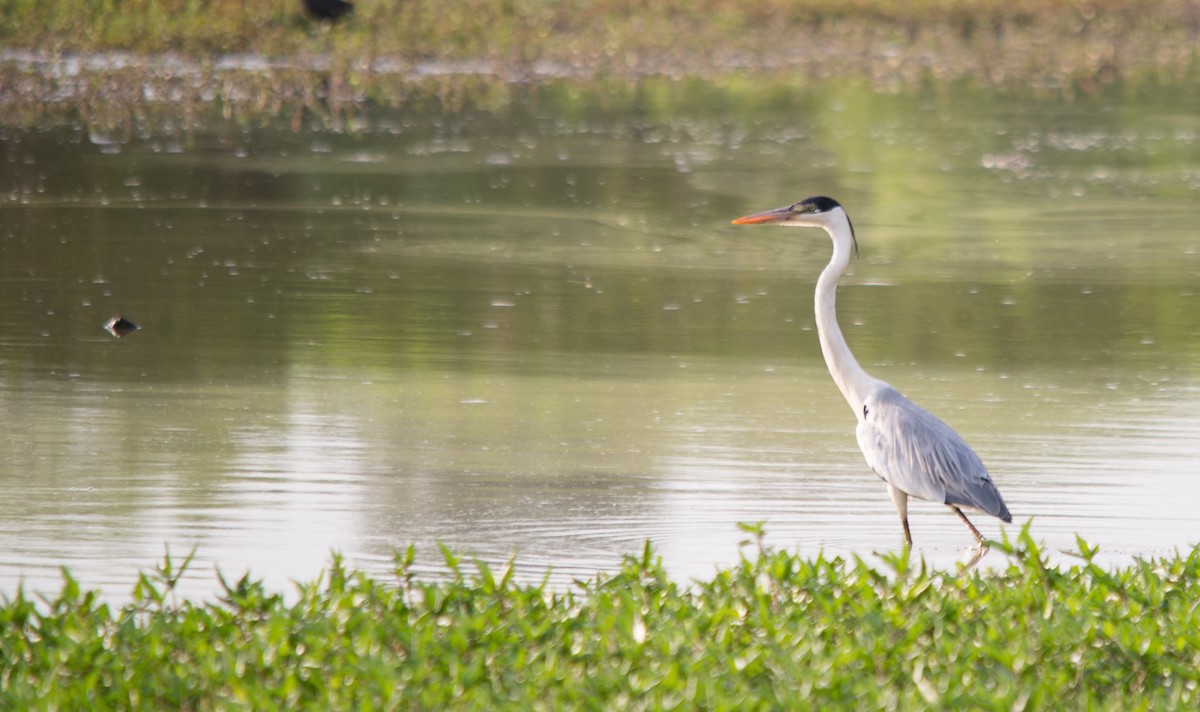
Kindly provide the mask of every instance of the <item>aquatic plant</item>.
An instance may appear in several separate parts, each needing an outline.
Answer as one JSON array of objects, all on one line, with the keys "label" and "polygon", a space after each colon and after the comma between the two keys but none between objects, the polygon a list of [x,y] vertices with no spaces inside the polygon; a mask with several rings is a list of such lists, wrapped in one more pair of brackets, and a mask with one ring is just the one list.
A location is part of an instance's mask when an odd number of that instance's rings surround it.
[{"label": "aquatic plant", "polygon": [[937,571],[905,553],[882,555],[882,564],[819,556],[811,560],[761,546],[761,526],[745,528],[760,538],[738,565],[691,585],[670,580],[650,544],[616,571],[563,590],[517,582],[515,561],[498,571],[445,550],[446,578],[431,582],[412,573],[413,549],[396,553],[394,581],[381,581],[351,569],[336,555],[323,578],[297,586],[294,602],[248,577],[224,585],[217,602],[178,600],[174,590],[187,564],[170,560],[138,580],[130,603],[114,609],[65,573],[61,592],[39,600],[22,592],[0,605],[0,706],[9,709],[41,708],[302,709],[646,709],[678,706],[722,709],[969,707],[974,709],[1099,708],[1107,709],[1194,708],[1200,694],[1200,550],[1107,571],[1094,562],[1096,550],[1079,540],[1078,564],[1053,567],[1028,531],[994,546],[1008,565],[985,571]]}]

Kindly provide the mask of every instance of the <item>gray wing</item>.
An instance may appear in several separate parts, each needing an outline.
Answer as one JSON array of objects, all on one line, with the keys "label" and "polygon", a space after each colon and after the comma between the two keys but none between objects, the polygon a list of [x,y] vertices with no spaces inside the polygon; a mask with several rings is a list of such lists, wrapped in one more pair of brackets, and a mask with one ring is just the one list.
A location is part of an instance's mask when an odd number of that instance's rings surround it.
[{"label": "gray wing", "polygon": [[935,416],[917,406],[890,386],[883,384],[866,398],[857,431],[859,445],[868,463],[879,477],[911,496],[946,504],[974,508],[1010,522],[1012,517],[979,457],[956,432]]}]

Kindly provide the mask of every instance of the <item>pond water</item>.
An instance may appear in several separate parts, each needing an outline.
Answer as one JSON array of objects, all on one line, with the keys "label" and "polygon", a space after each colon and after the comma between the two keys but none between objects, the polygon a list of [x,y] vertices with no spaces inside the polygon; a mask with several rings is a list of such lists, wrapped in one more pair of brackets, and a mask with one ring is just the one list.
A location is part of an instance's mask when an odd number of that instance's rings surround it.
[{"label": "pond water", "polygon": [[[813,326],[812,287],[830,252],[823,232],[730,226],[729,219],[819,193],[839,198],[854,219],[861,250],[839,292],[839,318],[861,363],[957,428],[986,461],[1016,520],[1012,525],[975,515],[986,537],[1015,536],[1023,524],[1055,551],[1072,551],[1080,534],[1112,565],[1200,543],[1200,101],[1196,91],[1170,87],[1073,100],[941,86],[895,95],[852,84],[795,86],[649,80],[633,86],[557,85],[520,89],[499,109],[369,109],[348,132],[212,117],[140,117],[113,131],[77,122],[0,131],[0,418],[0,592],[57,590],[64,565],[85,585],[125,598],[139,571],[197,548],[184,590],[204,597],[247,570],[280,591],[323,570],[335,550],[366,571],[387,576],[395,549],[416,544],[419,571],[437,574],[440,543],[498,567],[515,555],[521,577],[563,584],[616,567],[648,539],[681,581],[737,561],[742,522],[766,521],[767,543],[812,555],[869,556],[900,548],[901,530],[883,485],[868,471],[854,440],[854,418],[827,375]],[[967,559],[972,539],[945,507],[916,502],[909,513],[919,554],[940,567]],[[101,327],[119,313],[142,328],[118,340]]]}]

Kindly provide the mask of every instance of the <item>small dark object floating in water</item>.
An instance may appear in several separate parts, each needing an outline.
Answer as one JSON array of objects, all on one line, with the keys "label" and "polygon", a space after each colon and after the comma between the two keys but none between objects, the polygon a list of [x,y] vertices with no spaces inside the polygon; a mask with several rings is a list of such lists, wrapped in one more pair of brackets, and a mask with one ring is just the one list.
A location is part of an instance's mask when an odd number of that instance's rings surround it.
[{"label": "small dark object floating in water", "polygon": [[140,328],[138,325],[126,319],[119,315],[116,315],[106,322],[103,328],[110,333],[113,337],[120,338],[132,333]]},{"label": "small dark object floating in water", "polygon": [[305,7],[312,16],[320,20],[335,20],[345,15],[353,12],[353,4],[344,0],[304,0]]}]

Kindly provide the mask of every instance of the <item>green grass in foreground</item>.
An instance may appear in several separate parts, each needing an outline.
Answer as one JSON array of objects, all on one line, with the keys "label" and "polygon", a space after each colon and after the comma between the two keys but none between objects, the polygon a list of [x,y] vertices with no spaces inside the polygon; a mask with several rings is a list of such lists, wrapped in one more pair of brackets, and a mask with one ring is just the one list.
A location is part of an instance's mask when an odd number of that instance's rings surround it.
[{"label": "green grass in foreground", "polygon": [[759,549],[711,580],[682,586],[670,580],[649,547],[619,571],[563,592],[513,582],[511,567],[499,574],[478,563],[468,568],[446,551],[452,576],[444,582],[421,582],[411,575],[412,551],[396,556],[396,582],[383,582],[346,569],[337,558],[321,581],[300,586],[298,600],[290,604],[249,578],[227,586],[219,603],[174,602],[172,588],[181,571],[169,559],[153,574],[141,576],[131,603],[116,611],[68,577],[60,594],[37,603],[21,594],[0,607],[0,708],[325,709],[575,709],[682,708],[793,709],[816,707],[1014,709],[1058,708],[1155,709],[1196,706],[1200,696],[1200,549],[1170,559],[1138,561],[1126,569],[1108,572],[1092,562],[1095,551],[1080,540],[1079,564],[1051,568],[1026,529],[1017,542],[998,544],[992,556],[1009,555],[1008,568],[981,573],[934,572],[902,555],[886,556],[881,570],[856,559],[803,559],[785,552]]}]

